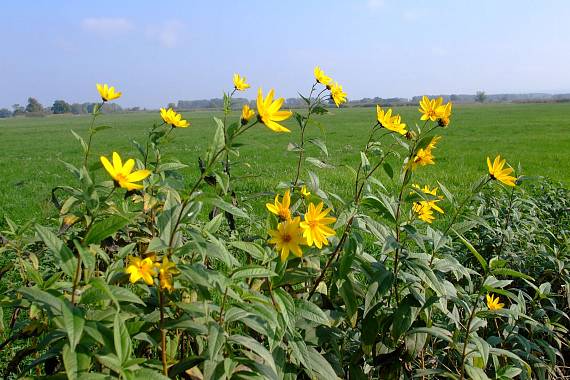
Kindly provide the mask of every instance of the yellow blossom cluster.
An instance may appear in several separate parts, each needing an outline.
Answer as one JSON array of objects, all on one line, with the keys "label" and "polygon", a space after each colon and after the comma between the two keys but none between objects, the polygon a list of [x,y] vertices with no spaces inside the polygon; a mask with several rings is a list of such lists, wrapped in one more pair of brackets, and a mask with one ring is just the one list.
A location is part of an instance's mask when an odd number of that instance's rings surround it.
[{"label": "yellow blossom cluster", "polygon": [[[290,209],[290,192],[288,189],[284,194],[280,202],[277,194],[273,203],[267,203],[266,206],[269,211],[277,216],[280,220],[276,229],[269,231],[270,238],[269,243],[274,244],[276,249],[280,252],[281,261],[286,261],[291,252],[299,258],[303,254],[301,246],[316,246],[319,250],[325,245],[329,245],[328,238],[337,234],[329,225],[335,222],[337,218],[327,215],[331,212],[330,208],[324,208],[324,201],[317,204],[310,202],[301,222],[301,216],[292,217],[292,212]],[[307,199],[311,195],[304,185],[301,189],[301,195]]]}]

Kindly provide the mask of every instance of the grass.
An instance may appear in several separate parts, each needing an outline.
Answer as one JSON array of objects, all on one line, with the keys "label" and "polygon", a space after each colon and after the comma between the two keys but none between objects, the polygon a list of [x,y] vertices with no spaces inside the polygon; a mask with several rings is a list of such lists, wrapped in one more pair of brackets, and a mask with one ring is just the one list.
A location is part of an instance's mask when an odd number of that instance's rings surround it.
[{"label": "grass", "polygon": [[[464,193],[470,184],[486,172],[485,157],[501,154],[517,169],[520,163],[523,174],[530,176],[545,176],[561,182],[566,186],[570,185],[570,104],[503,104],[499,105],[468,105],[455,107],[451,127],[437,130],[444,137],[435,152],[437,164],[417,170],[417,183],[433,183],[437,180],[443,183],[452,191]],[[51,188],[58,185],[76,185],[74,180],[61,161],[67,161],[79,166],[82,161],[81,147],[70,132],[71,129],[86,138],[91,117],[66,115],[41,118],[17,118],[0,120],[1,161],[0,166],[0,216],[7,215],[19,223],[34,217],[38,222],[57,215],[50,201]],[[302,178],[307,179],[306,169],[318,173],[322,188],[346,196],[352,189],[352,174],[344,165],[358,166],[359,152],[366,140],[370,127],[375,121],[375,108],[333,109],[329,114],[315,117],[319,124],[310,127],[308,137],[320,137],[327,142],[329,158],[323,156],[316,147],[309,145],[307,155],[318,157],[336,166],[336,169],[319,169],[305,162]],[[261,125],[246,133],[239,141],[244,143],[234,169],[234,177],[239,179],[235,186],[239,196],[255,196],[259,207],[271,198],[270,194],[279,182],[291,180],[295,175],[296,155],[285,148],[290,141],[296,142],[299,137],[293,121],[287,121],[287,125],[294,131],[290,134],[276,134]],[[130,140],[145,141],[146,132],[152,124],[160,119],[158,113],[104,115],[97,120],[98,125],[112,126],[94,136],[93,154],[89,162],[97,168],[99,154],[110,156],[112,151],[120,152],[122,156],[135,157],[137,153]],[[206,151],[213,132],[212,112],[190,112],[184,114],[193,126],[185,130],[175,130],[174,140],[163,148],[163,162],[176,159],[191,166],[184,170],[187,185],[192,184],[197,174],[197,158]],[[419,121],[419,114],[414,106],[397,109],[409,125]],[[96,170],[97,180],[107,179],[103,170]],[[390,187],[390,179],[384,175],[379,177]]]}]

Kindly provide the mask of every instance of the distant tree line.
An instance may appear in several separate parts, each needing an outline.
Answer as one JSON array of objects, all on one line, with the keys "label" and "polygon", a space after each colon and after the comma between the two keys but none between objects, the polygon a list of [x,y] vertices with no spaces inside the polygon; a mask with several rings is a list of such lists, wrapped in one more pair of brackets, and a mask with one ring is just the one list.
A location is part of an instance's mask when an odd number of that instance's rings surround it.
[{"label": "distant tree line", "polygon": [[[92,112],[97,103],[90,102],[80,103],[74,103],[70,104],[63,100],[55,100],[51,107],[45,107],[35,98],[29,96],[27,105],[23,106],[19,104],[12,105],[12,110],[5,108],[0,109],[0,118],[5,118],[19,116],[39,117],[51,114],[73,114],[77,115],[93,113]],[[105,103],[102,108],[102,112],[107,113],[121,112],[125,110],[116,103]],[[140,107],[135,107],[134,110],[138,111]]]},{"label": "distant tree line", "polygon": [[[487,94],[483,91],[477,91],[476,94],[429,95],[431,98],[441,96],[445,102],[450,101],[457,103],[519,103],[570,102],[570,94],[552,94],[538,93],[516,94]],[[79,103],[69,103],[63,100],[55,100],[51,107],[45,107],[31,96],[25,106],[18,104],[12,105],[12,110],[5,108],[0,108],[0,118],[6,118],[16,116],[44,116],[50,114],[70,114],[79,115],[92,113],[95,103],[91,102]],[[377,104],[390,107],[394,106],[417,105],[422,96],[415,96],[411,98],[383,98],[379,97],[350,100],[342,107],[373,107]],[[176,103],[169,103],[167,107],[182,111],[187,111],[203,109],[214,109],[219,110],[223,108],[223,99],[219,98],[191,100],[180,100]],[[147,111],[138,107],[124,108],[114,103],[105,103],[102,109],[104,113]],[[232,108],[239,111],[244,104],[248,104],[254,109],[256,101],[243,98],[232,98]],[[302,98],[286,98],[284,107],[293,108],[302,108],[306,103]],[[334,107],[332,102],[327,106]]]}]

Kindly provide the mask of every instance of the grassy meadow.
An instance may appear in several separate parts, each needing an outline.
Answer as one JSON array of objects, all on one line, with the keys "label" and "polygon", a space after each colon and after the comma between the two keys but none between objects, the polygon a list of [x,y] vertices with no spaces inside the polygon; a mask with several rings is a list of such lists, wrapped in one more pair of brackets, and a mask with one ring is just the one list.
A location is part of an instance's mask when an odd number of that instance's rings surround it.
[{"label": "grassy meadow", "polygon": [[[520,164],[523,174],[530,176],[546,176],[570,186],[570,104],[502,104],[498,105],[466,105],[454,107],[452,122],[449,128],[438,130],[443,137],[435,152],[437,164],[417,170],[417,183],[433,183],[437,180],[445,184],[451,191],[462,193],[473,181],[486,172],[485,156],[503,155],[516,170]],[[66,115],[41,118],[17,118],[0,120],[0,217],[7,215],[19,222],[34,218],[39,221],[55,216],[56,212],[50,201],[50,191],[54,186],[65,184],[76,185],[61,161],[67,161],[79,166],[82,158],[82,149],[69,130],[86,137],[91,117]],[[305,179],[307,169],[315,171],[325,189],[343,195],[352,191],[352,174],[344,165],[358,166],[360,151],[375,120],[375,108],[351,108],[347,109],[331,109],[329,114],[314,118],[319,123],[309,127],[309,137],[319,137],[326,141],[331,158],[324,157],[316,147],[309,144],[307,156],[317,157],[335,166],[335,169],[319,169],[305,162]],[[292,134],[276,134],[260,124],[241,137],[241,155],[233,170],[234,177],[242,177],[235,187],[240,196],[253,196],[259,207],[271,197],[270,193],[279,182],[289,180],[295,175],[296,155],[285,148],[290,141],[296,142],[299,138],[294,120],[284,123],[293,130]],[[95,134],[90,164],[99,165],[99,154],[110,156],[112,151],[118,151],[124,158],[137,156],[136,148],[131,143],[132,138],[144,144],[147,131],[152,124],[160,121],[159,113],[136,113],[103,116],[97,119],[97,125],[108,125],[113,127]],[[205,152],[214,131],[213,112],[188,112],[183,114],[192,124],[190,128],[175,131],[173,140],[161,150],[165,155],[163,162],[176,159],[189,165],[184,175],[197,176],[197,157]],[[405,107],[397,109],[408,125],[419,122],[417,107]],[[385,174],[380,178],[390,187],[390,180]],[[98,179],[106,178],[104,171],[98,170]]]}]

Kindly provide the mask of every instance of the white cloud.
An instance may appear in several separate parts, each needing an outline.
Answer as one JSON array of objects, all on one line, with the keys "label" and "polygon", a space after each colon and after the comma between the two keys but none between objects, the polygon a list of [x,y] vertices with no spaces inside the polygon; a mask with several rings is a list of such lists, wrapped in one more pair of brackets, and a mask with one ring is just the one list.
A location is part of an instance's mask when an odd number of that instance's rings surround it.
[{"label": "white cloud", "polygon": [[161,25],[149,27],[147,30],[147,35],[150,39],[158,42],[162,46],[168,48],[173,48],[177,46],[180,42],[184,33],[185,25],[181,22],[177,20],[171,20],[161,24]]},{"label": "white cloud", "polygon": [[127,19],[123,18],[111,18],[101,17],[99,18],[86,18],[82,20],[81,25],[84,30],[96,33],[105,34],[128,32],[134,28],[133,24]]},{"label": "white cloud", "polygon": [[368,0],[367,3],[368,8],[375,10],[383,7],[385,3],[385,1],[383,0]]}]

